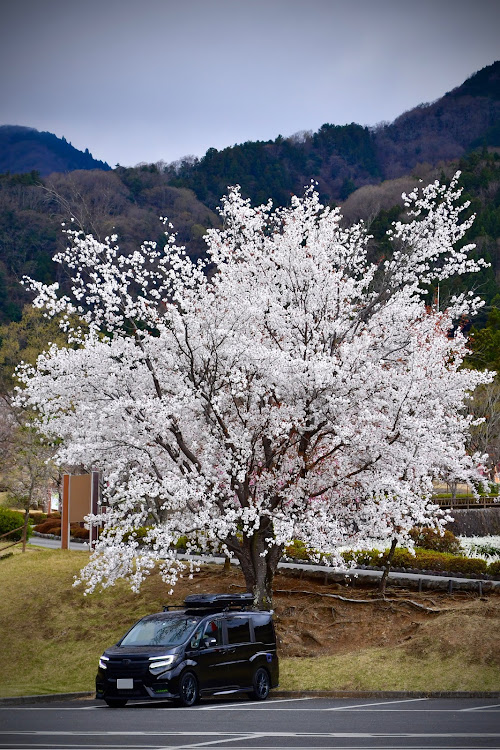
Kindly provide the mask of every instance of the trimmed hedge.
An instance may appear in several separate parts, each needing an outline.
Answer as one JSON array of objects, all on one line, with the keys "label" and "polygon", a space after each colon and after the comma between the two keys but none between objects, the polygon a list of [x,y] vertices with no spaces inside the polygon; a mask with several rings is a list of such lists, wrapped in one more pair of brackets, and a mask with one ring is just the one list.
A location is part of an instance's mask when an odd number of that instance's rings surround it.
[{"label": "trimmed hedge", "polygon": [[[396,548],[390,568],[401,568],[478,575],[478,574],[491,573],[490,568],[485,560],[429,550],[416,548],[414,557],[406,548]],[[350,551],[341,554],[347,563],[353,561],[360,565],[376,567],[382,567],[387,563],[388,549],[383,554],[378,550],[365,550],[357,552]]]},{"label": "trimmed hedge", "polygon": [[[49,518],[40,524],[38,524],[33,528],[38,532],[44,534],[56,534],[60,533],[61,523],[61,518]],[[58,529],[58,531],[55,530]]]}]

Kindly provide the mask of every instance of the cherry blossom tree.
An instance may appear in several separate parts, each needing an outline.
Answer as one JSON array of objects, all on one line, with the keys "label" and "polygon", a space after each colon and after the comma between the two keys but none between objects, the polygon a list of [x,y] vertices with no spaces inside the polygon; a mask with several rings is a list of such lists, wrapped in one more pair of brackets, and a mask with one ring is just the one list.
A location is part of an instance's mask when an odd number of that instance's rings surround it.
[{"label": "cherry blossom tree", "polygon": [[[60,297],[57,285],[30,284],[38,292],[34,304],[50,314],[78,315],[85,320],[85,331],[67,325],[68,335],[78,348],[52,347],[22,373],[24,401],[38,411],[41,430],[60,441],[59,461],[101,467],[107,485],[108,510],[105,529],[94,554],[80,576],[89,591],[127,576],[135,590],[156,565],[170,587],[191,564],[177,558],[173,545],[184,534],[195,548],[222,549],[238,559],[256,606],[271,606],[273,576],[286,543],[296,538],[338,563],[338,544],[360,545],[367,536],[407,541],[409,528],[417,524],[441,528],[446,519],[431,500],[433,478],[453,475],[471,479],[476,461],[465,453],[466,434],[472,421],[464,405],[477,385],[489,381],[489,374],[461,368],[467,341],[455,321],[481,304],[469,294],[455,297],[445,312],[425,306],[429,286],[457,274],[478,270],[482,263],[469,259],[470,247],[456,248],[472,220],[464,220],[456,176],[448,188],[435,183],[405,197],[407,218],[390,229],[393,255],[374,263],[367,256],[367,233],[362,223],[344,228],[339,210],[324,208],[312,187],[287,208],[274,210],[271,203],[253,208],[234,187],[222,201],[223,229],[207,232],[208,264],[192,262],[168,225],[164,249],[149,241],[132,254],[121,254],[114,235],[103,242],[69,229],[71,247],[55,257],[72,275],[72,295]],[[133,533],[143,526],[150,528],[143,543]]]}]

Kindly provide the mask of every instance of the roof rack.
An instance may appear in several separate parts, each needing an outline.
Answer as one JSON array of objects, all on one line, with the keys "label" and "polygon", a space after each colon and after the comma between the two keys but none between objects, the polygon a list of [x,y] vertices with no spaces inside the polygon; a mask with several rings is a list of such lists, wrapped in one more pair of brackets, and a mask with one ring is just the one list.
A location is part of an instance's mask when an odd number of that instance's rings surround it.
[{"label": "roof rack", "polygon": [[195,594],[187,596],[184,601],[185,609],[194,610],[213,610],[221,611],[231,609],[237,609],[241,610],[253,604],[253,597],[252,593],[235,594]]}]

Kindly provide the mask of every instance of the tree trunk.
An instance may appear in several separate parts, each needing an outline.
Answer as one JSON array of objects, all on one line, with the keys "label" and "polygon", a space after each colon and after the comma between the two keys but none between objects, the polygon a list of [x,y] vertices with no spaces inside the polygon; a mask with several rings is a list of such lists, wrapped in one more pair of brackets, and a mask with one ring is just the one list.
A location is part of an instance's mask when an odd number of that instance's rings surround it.
[{"label": "tree trunk", "polygon": [[27,537],[27,533],[29,521],[29,509],[25,509],[25,515],[23,528],[22,533],[22,552],[24,553],[26,550]]},{"label": "tree trunk", "polygon": [[451,505],[456,502],[457,496],[458,482],[456,481],[452,481],[451,483],[450,481],[451,497]]},{"label": "tree trunk", "polygon": [[[248,592],[253,594],[254,600],[253,605],[255,609],[266,610],[272,609],[272,593],[273,581],[277,566],[282,554],[282,546],[272,545],[272,526],[266,518],[263,526],[251,536],[243,538],[238,545],[228,545],[234,552],[240,563]],[[261,554],[267,550],[267,554]]]},{"label": "tree trunk", "polygon": [[384,571],[380,581],[379,589],[379,593],[383,596],[385,596],[386,586],[388,576],[391,566],[394,555],[395,549],[396,551],[397,540],[393,538],[391,545],[384,568]]}]

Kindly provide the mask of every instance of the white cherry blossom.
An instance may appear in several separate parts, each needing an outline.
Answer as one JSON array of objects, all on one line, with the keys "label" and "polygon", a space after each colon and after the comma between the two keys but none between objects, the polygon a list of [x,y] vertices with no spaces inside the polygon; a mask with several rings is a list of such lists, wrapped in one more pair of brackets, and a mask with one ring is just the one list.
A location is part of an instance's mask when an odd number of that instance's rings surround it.
[{"label": "white cherry blossom", "polygon": [[[115,236],[102,242],[69,229],[70,247],[54,259],[67,267],[72,278],[72,295],[59,297],[57,287],[31,282],[38,295],[34,303],[51,314],[76,312],[87,322],[85,332],[66,327],[77,348],[59,349],[54,345],[20,375],[25,385],[19,397],[38,410],[41,429],[60,441],[59,460],[101,468],[106,484],[106,530],[81,577],[88,591],[128,576],[135,590],[156,565],[171,588],[190,564],[177,559],[173,545],[185,533],[194,549],[223,549],[238,559],[257,606],[270,606],[274,573],[286,542],[298,538],[338,563],[338,545],[360,546],[366,537],[405,540],[413,524],[440,527],[447,520],[431,500],[434,477],[476,477],[477,458],[466,455],[465,443],[470,421],[463,406],[476,386],[491,376],[462,368],[467,343],[455,320],[481,303],[470,295],[457,296],[445,311],[429,308],[425,301],[429,285],[481,266],[468,258],[471,247],[456,249],[471,220],[462,221],[456,177],[448,188],[435,184],[407,196],[408,220],[395,223],[390,234],[394,254],[378,263],[369,262],[367,250],[368,235],[362,223],[344,228],[339,210],[324,208],[312,186],[288,208],[273,209],[271,203],[253,208],[234,187],[222,201],[223,229],[207,232],[209,274],[203,262],[192,262],[164,219],[168,239],[164,249],[149,241],[129,256],[121,254]],[[135,528],[150,526],[145,545],[133,537]]]}]

